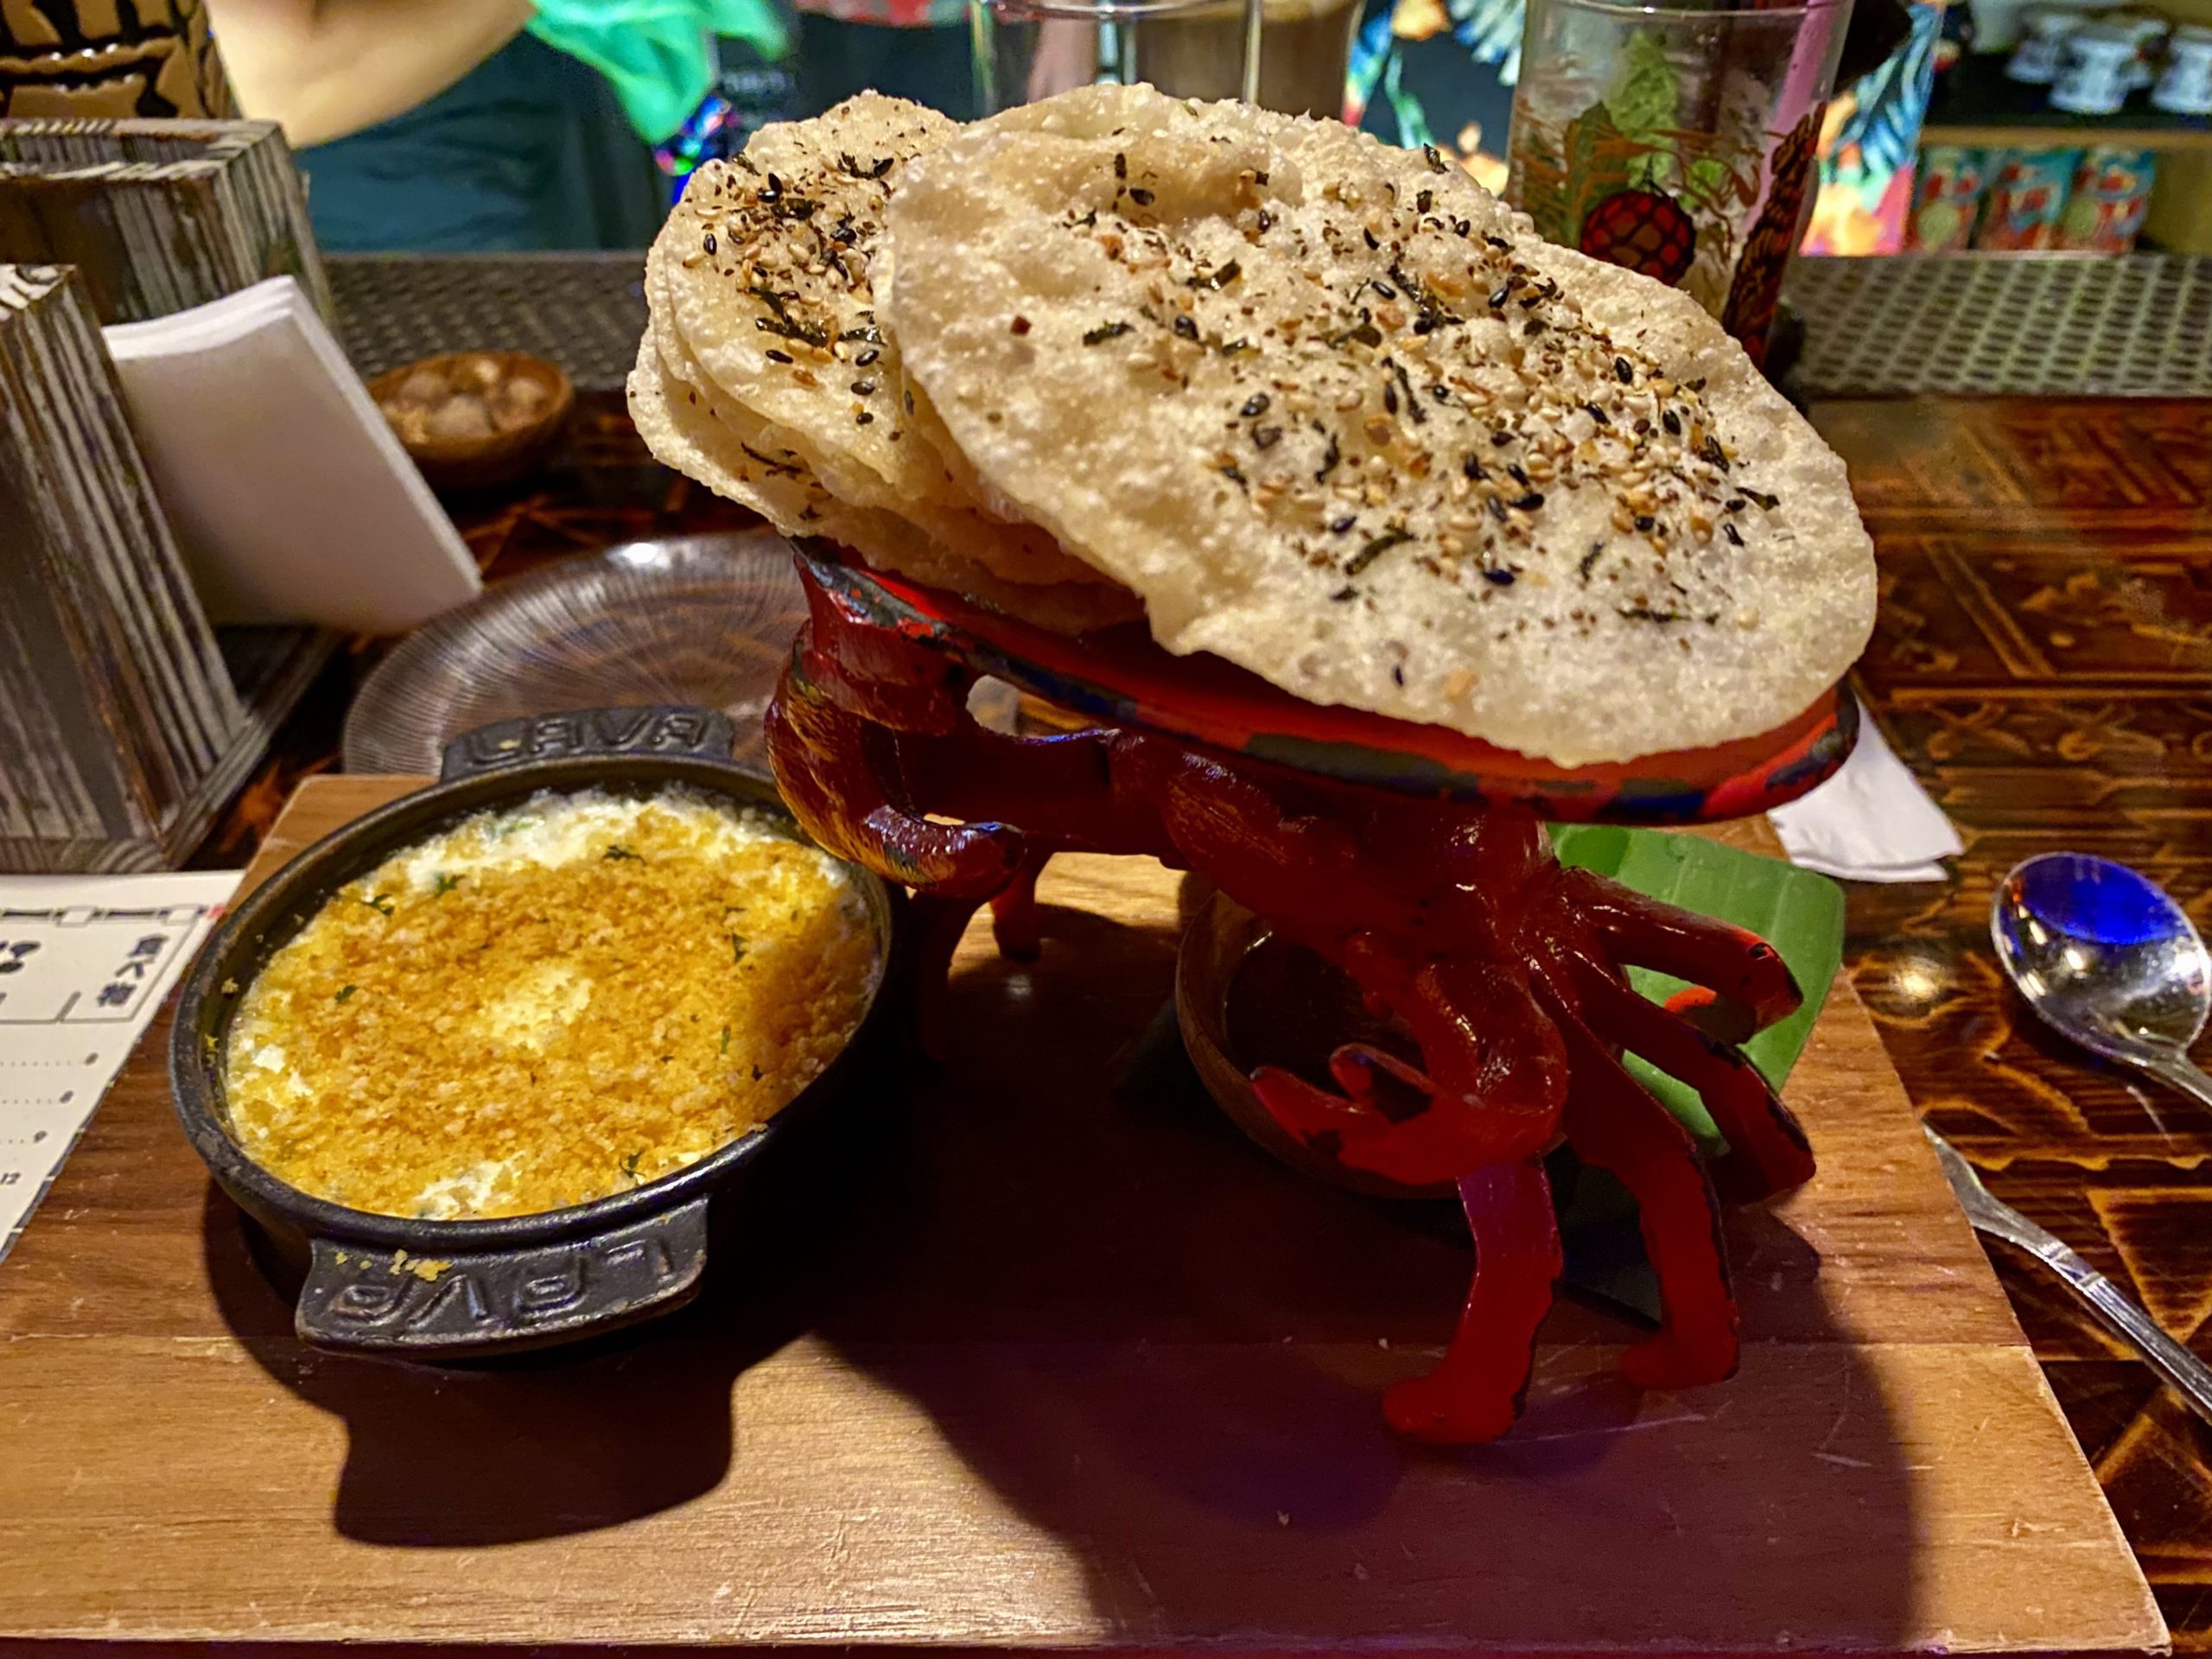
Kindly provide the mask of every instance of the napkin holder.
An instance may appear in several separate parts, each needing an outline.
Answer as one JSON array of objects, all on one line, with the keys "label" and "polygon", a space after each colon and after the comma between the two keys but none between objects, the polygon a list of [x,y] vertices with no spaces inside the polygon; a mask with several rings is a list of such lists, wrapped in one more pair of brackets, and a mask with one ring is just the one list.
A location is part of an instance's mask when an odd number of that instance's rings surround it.
[{"label": "napkin holder", "polygon": [[124,120],[0,120],[0,262],[74,265],[97,319],[103,324],[149,320],[214,300],[273,276],[296,276],[326,321],[334,318],[330,289],[310,231],[303,186],[280,127],[273,122]]},{"label": "napkin holder", "polygon": [[198,842],[263,753],[270,731],[329,654],[331,637],[303,630],[244,630],[219,643],[205,619],[133,435],[86,283],[70,269],[0,264],[0,871],[138,871],[173,865]]}]

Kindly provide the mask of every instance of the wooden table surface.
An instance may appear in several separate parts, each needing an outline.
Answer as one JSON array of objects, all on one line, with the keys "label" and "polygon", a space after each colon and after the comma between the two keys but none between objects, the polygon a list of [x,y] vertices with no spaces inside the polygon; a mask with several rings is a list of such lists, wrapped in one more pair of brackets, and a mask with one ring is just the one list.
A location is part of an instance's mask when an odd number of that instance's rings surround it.
[{"label": "wooden table surface", "polygon": [[[899,1643],[1039,1649],[1710,1654],[2142,1653],[2164,1640],[2148,1589],[1925,1142],[1859,1000],[1840,976],[1787,1089],[1822,1161],[1804,1190],[1726,1217],[1747,1342],[1738,1377],[1681,1395],[1637,1395],[1613,1373],[1630,1326],[1570,1304],[1545,1323],[1522,1429],[1498,1446],[1446,1452],[1397,1440],[1378,1416],[1383,1383],[1427,1364],[1453,1320],[1468,1262],[1451,1207],[1372,1204],[1290,1174],[1243,1141],[1194,1084],[1145,1043],[1167,995],[1186,888],[1151,861],[1068,856],[1046,874],[1043,957],[1010,964],[976,925],[955,961],[947,1063],[909,1073],[878,1129],[875,1176],[859,1156],[819,1189],[756,1197],[702,1302],[640,1342],[541,1366],[457,1374],[308,1351],[172,1119],[156,1025],[0,1276],[0,1422],[22,1437],[0,1459],[0,1645],[10,1637],[283,1643]],[[319,835],[410,786],[398,779],[312,779],[270,834],[249,885]],[[1757,821],[1721,834],[1771,853]]]},{"label": "wooden table surface", "polygon": [[[1993,398],[1827,403],[1814,419],[1848,461],[1882,563],[1884,607],[1859,683],[1893,745],[1962,830],[1968,849],[1948,883],[1852,889],[1849,969],[1916,1104],[1985,1168],[1993,1186],[2139,1294],[2172,1334],[2212,1357],[2212,1114],[2064,1048],[2032,1025],[2000,982],[1987,948],[1985,919],[1992,886],[2020,857],[2065,846],[2126,858],[2170,886],[2202,925],[2212,924],[2212,404],[2181,401]],[[2153,1586],[2179,1648],[2212,1648],[2212,1434],[2021,1256],[1996,1245],[1997,1269]],[[648,464],[614,398],[585,398],[569,462],[534,493],[459,508],[470,542],[493,575],[615,541],[745,522],[743,514]],[[302,771],[329,766],[349,662],[287,734],[284,764],[264,775],[206,856],[207,863],[240,862]]]}]

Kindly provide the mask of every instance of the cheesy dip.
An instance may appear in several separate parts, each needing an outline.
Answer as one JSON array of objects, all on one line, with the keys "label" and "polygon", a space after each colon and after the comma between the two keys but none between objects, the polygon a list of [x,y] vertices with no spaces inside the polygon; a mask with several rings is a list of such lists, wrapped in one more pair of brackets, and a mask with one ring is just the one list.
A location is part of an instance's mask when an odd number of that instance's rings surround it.
[{"label": "cheesy dip", "polygon": [[537,794],[522,805],[483,812],[398,854],[334,893],[246,988],[226,1039],[225,1084],[233,1131],[249,1156],[292,1186],[357,1210],[412,1217],[464,1219],[539,1212],[601,1198],[683,1169],[770,1118],[825,1068],[855,1030],[882,971],[862,893],[847,868],[759,812],[680,789],[637,799],[596,791]]}]

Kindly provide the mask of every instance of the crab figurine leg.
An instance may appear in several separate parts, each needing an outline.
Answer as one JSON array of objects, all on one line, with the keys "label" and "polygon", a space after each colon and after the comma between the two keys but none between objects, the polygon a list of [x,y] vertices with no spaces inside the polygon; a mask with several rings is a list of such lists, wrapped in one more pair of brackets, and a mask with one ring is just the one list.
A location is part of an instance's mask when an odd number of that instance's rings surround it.
[{"label": "crab figurine leg", "polygon": [[1385,1416],[1394,1428],[1411,1438],[1446,1445],[1484,1443],[1503,1435],[1516,1421],[1532,1369],[1535,1331],[1550,1307],[1563,1264],[1549,1184],[1540,1158],[1496,1163],[1463,1175],[1457,1183],[1475,1249],[1475,1270],[1462,1315],[1440,1363],[1431,1373],[1395,1383],[1385,1395]]},{"label": "crab figurine leg", "polygon": [[1563,872],[1560,898],[1601,938],[1616,960],[1656,969],[1703,987],[1740,1013],[1732,1028],[1707,1027],[1716,1035],[1737,1043],[1795,1012],[1802,1003],[1803,993],[1774,946],[1746,930],[1654,899],[1586,870]]},{"label": "crab figurine leg", "polygon": [[1052,855],[1048,852],[1032,853],[1009,883],[991,897],[995,941],[1001,954],[1010,960],[1027,963],[1040,953],[1042,939],[1036,894],[1037,884]]},{"label": "crab figurine leg", "polygon": [[1728,1151],[1714,1166],[1714,1181],[1722,1196],[1738,1203],[1756,1201],[1802,1185],[1815,1172],[1810,1145],[1801,1127],[1754,1065],[1734,1046],[1717,1040],[1677,1014],[1660,1007],[1583,958],[1572,963],[1584,1015],[1613,1040],[1696,1090],[1728,1142]]},{"label": "crab figurine leg", "polygon": [[1810,1145],[1796,1119],[1734,1045],[1797,1009],[1803,995],[1775,948],[1747,931],[1647,898],[1598,876],[1570,871],[1561,893],[1592,926],[1613,958],[1691,980],[1694,986],[1657,1008],[1586,956],[1574,957],[1575,987],[1593,1024],[1626,1048],[1696,1089],[1730,1144],[1714,1174],[1726,1198],[1749,1202],[1801,1185],[1815,1173]]},{"label": "crab figurine leg", "polygon": [[1636,1199],[1646,1253],[1659,1281],[1662,1309],[1661,1332],[1630,1349],[1623,1359],[1624,1374],[1640,1388],[1681,1389],[1721,1381],[1735,1372],[1739,1348],[1738,1318],[1721,1245],[1717,1201],[1692,1135],[1627,1071],[1573,1008],[1554,1001],[1551,1008],[1566,1041],[1574,1073],[1566,1108],[1567,1141],[1580,1159],[1615,1175]]}]

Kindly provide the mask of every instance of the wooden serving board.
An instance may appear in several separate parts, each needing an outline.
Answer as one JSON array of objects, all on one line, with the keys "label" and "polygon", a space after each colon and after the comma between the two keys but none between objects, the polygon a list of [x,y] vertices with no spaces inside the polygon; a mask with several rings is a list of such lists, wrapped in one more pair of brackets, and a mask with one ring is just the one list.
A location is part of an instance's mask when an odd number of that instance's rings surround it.
[{"label": "wooden serving board", "polygon": [[[1441,1344],[1465,1284],[1465,1251],[1431,1211],[1367,1202],[1293,1178],[1179,1089],[1110,1085],[1169,994],[1180,887],[1148,862],[1068,857],[1046,879],[1047,951],[1033,967],[1001,963],[979,928],[957,958],[951,1061],[922,1074],[844,1190],[806,1193],[721,1265],[721,1288],[646,1340],[524,1370],[433,1373],[308,1352],[172,1119],[157,1024],[0,1275],[0,1644],[10,1638],[643,1645],[688,1642],[1117,1649],[1535,1650],[1650,1654],[2152,1650],[2167,1642],[2161,1618],[1976,1243],[1948,1197],[1865,1011],[1840,980],[1788,1090],[1821,1154],[1821,1176],[1773,1210],[1736,1212],[1729,1224],[1750,1343],[1734,1382],[1681,1395],[1636,1395],[1613,1375],[1624,1327],[1568,1306],[1547,1325],[1523,1425],[1497,1446],[1448,1453],[1395,1441],[1380,1420],[1379,1391]],[[311,779],[284,815],[253,874],[412,780]],[[1763,823],[1729,836],[1771,851]]]}]

